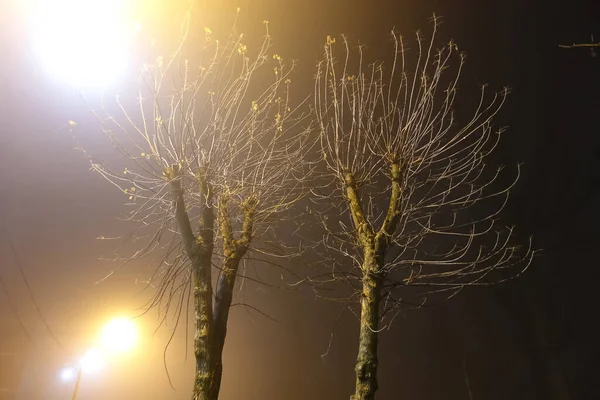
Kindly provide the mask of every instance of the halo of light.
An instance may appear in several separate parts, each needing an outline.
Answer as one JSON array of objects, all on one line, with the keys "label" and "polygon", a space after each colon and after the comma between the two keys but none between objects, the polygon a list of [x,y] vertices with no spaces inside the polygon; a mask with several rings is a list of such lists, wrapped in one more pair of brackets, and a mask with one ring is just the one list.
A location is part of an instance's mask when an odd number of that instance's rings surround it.
[{"label": "halo of light", "polygon": [[71,367],[65,367],[67,368],[63,368],[60,372],[60,379],[64,382],[71,382],[76,378],[77,372],[75,368]]},{"label": "halo of light", "polygon": [[104,364],[104,359],[99,349],[94,348],[87,351],[81,359],[80,362],[80,366],[83,372],[88,373],[92,373],[96,372],[102,368]]},{"label": "halo of light", "polygon": [[123,352],[132,348],[137,341],[137,329],[134,323],[130,319],[124,318],[117,318],[110,321],[105,327],[102,332],[101,339],[103,347],[112,351]]},{"label": "halo of light", "polygon": [[127,71],[129,52],[128,39],[129,33],[123,20],[121,2],[114,0],[38,0],[32,25],[33,33],[32,41],[34,49],[45,69],[60,80],[85,88],[103,88],[114,83]]}]

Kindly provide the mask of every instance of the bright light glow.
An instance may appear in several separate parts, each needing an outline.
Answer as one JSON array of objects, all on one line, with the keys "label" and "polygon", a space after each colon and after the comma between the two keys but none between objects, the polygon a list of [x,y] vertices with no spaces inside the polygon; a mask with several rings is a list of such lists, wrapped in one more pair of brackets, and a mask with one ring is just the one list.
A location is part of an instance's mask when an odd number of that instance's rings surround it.
[{"label": "bright light glow", "polygon": [[137,340],[137,329],[134,323],[130,320],[126,318],[117,318],[112,320],[107,324],[102,332],[101,341],[102,339],[102,344],[106,349],[119,352],[123,352],[132,348],[135,344]]},{"label": "bright light glow", "polygon": [[103,88],[115,83],[126,72],[130,50],[129,45],[135,28],[128,29],[124,17],[123,0],[37,0],[38,4],[33,9],[35,13],[33,20],[33,46],[45,69],[59,79],[83,88]]},{"label": "bright light glow", "polygon": [[96,372],[102,368],[105,362],[101,352],[97,349],[89,349],[80,360],[80,366],[83,372],[88,373],[92,373]]},{"label": "bright light glow", "polygon": [[77,374],[77,370],[71,367],[67,367],[60,371],[60,377],[63,382],[71,382],[75,379]]}]

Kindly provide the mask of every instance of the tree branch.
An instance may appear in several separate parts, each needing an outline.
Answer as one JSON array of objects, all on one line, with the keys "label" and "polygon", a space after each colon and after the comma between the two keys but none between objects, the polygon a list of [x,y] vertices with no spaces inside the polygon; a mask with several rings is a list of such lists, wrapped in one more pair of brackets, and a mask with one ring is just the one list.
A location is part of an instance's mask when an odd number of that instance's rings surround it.
[{"label": "tree branch", "polygon": [[182,179],[179,165],[173,164],[172,166],[165,169],[165,175],[170,183],[172,193],[175,204],[175,216],[180,230],[183,243],[188,257],[193,258],[196,251],[196,242],[195,238],[186,209],[184,197],[184,191],[182,187]]},{"label": "tree branch", "polygon": [[401,169],[399,161],[393,161],[390,169],[391,189],[391,193],[387,213],[380,229],[377,233],[375,239],[377,246],[377,252],[384,252],[396,228],[400,215],[401,186]]}]

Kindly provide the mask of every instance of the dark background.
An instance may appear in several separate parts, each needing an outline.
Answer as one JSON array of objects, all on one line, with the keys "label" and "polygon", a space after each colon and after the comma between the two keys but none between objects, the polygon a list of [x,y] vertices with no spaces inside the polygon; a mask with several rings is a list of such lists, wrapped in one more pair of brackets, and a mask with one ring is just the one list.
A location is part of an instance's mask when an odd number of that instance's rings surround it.
[{"label": "dark background", "polygon": [[[486,82],[495,88],[510,86],[513,91],[498,121],[510,128],[492,162],[513,167],[523,161],[523,176],[504,215],[507,223],[516,223],[524,240],[532,232],[537,247],[544,249],[521,279],[496,287],[471,289],[446,302],[403,314],[388,331],[381,332],[379,399],[559,399],[599,399],[597,302],[600,165],[600,52],[593,58],[590,49],[560,49],[557,45],[588,42],[592,33],[600,41],[600,2],[574,1],[553,5],[540,1],[317,1],[226,1],[205,3],[206,19],[225,21],[238,5],[250,33],[260,32],[262,19],[268,19],[278,54],[300,60],[296,76],[298,97],[309,93],[312,75],[326,35],[345,34],[368,45],[371,58],[384,59],[391,53],[388,31],[394,27],[408,37],[418,28],[428,33],[431,14],[443,15],[440,40],[455,39],[468,56],[457,107],[471,103],[479,85]],[[114,314],[134,314],[145,298],[137,296],[153,267],[139,262],[101,284],[94,284],[114,267],[98,258],[112,251],[110,243],[96,241],[95,237],[122,234],[127,228],[115,218],[123,212],[123,197],[92,171],[75,146],[65,122],[75,120],[85,145],[110,160],[114,154],[75,91],[52,82],[34,62],[19,15],[21,9],[12,3],[0,9],[0,214],[18,252],[33,295],[62,347],[52,339],[28,294],[4,233],[0,234],[0,274],[9,292],[0,294],[0,399],[44,399],[67,398],[72,387],[57,380],[59,369],[83,351],[104,320]],[[339,307],[316,299],[310,292],[271,291],[265,288],[244,293],[247,301],[278,319],[278,323],[240,309],[232,312],[225,358],[222,399],[348,399],[353,387],[358,323],[348,312],[335,324]],[[152,336],[157,316],[147,316],[140,321],[142,341],[136,352],[82,383],[81,399],[189,399],[194,363],[184,358],[184,332],[178,333],[166,360],[177,391],[170,390],[161,358],[170,332],[164,328]],[[163,8],[148,23],[172,28],[178,24],[182,4],[154,2]],[[7,300],[11,300],[31,338],[26,337]],[[335,332],[330,352],[324,358],[331,332]]]}]

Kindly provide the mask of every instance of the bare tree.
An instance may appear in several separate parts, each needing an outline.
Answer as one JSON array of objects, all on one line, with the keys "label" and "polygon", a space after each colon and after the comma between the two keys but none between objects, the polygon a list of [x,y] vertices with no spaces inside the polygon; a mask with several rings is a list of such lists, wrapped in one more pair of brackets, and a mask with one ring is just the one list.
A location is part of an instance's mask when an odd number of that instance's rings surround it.
[{"label": "bare tree", "polygon": [[454,111],[459,79],[463,69],[464,57],[452,41],[436,49],[435,43],[439,21],[434,15],[432,35],[429,41],[417,33],[414,52],[410,52],[404,39],[393,31],[394,57],[388,66],[380,62],[366,63],[364,46],[352,47],[345,36],[341,38],[342,56],[336,57],[336,39],[327,37],[323,61],[319,62],[315,85],[315,111],[320,134],[323,176],[330,179],[313,190],[315,204],[323,200],[325,210],[316,206],[311,213],[318,215],[325,230],[322,242],[329,255],[330,273],[312,281],[326,286],[330,283],[343,282],[349,290],[342,300],[351,304],[360,303],[360,331],[354,400],[372,400],[377,389],[378,333],[385,328],[383,321],[388,317],[388,326],[400,310],[402,304],[420,304],[428,296],[442,292],[453,295],[465,286],[487,284],[507,277],[494,271],[522,263],[512,276],[522,271],[529,265],[533,254],[530,241],[521,254],[513,244],[513,227],[497,227],[496,221],[519,174],[507,184],[501,183],[500,168],[490,170],[483,161],[497,146],[504,129],[495,130],[492,122],[507,98],[507,89],[494,93],[483,86],[473,113],[461,124]]},{"label": "bare tree", "polygon": [[[303,152],[309,149],[305,144],[307,129],[302,125],[306,115],[293,106],[289,96],[290,74],[294,65],[286,66],[280,56],[271,52],[271,38],[265,21],[265,34],[257,50],[251,49],[234,27],[223,41],[215,40],[210,29],[205,28],[205,44],[200,50],[187,44],[190,30],[188,13],[181,43],[174,55],[165,59],[159,57],[155,65],[146,66],[141,76],[137,110],[117,98],[118,117],[106,107],[96,113],[106,134],[125,159],[126,167],[118,170],[92,158],[92,167],[127,196],[133,209],[127,218],[137,226],[132,234],[139,248],[126,262],[153,254],[160,254],[160,262],[149,283],[157,288],[149,307],[174,312],[177,322],[192,301],[195,314],[194,350],[196,365],[193,400],[217,399],[220,388],[222,372],[222,355],[236,278],[241,277],[245,262],[270,252],[268,236],[283,214],[303,193]],[[186,59],[186,50],[191,50],[190,59]]]}]

